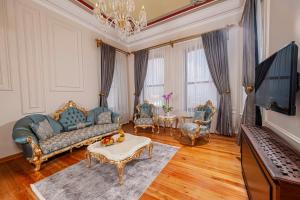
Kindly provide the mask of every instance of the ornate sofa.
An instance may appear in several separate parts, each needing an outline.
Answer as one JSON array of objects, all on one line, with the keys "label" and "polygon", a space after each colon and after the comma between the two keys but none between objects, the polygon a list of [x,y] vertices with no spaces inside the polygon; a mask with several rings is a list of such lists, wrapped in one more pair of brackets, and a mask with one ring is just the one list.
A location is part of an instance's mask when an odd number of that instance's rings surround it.
[{"label": "ornate sofa", "polygon": [[154,133],[155,126],[156,122],[156,118],[153,111],[154,111],[154,105],[149,103],[149,102],[146,101],[142,104],[137,105],[136,110],[137,108],[137,113],[135,113],[134,118],[134,130],[136,134],[137,132],[137,128],[139,127],[144,129],[150,127],[152,128],[152,132]]},{"label": "ornate sofa", "polygon": [[[24,117],[16,122],[14,126],[12,135],[15,142],[21,145],[25,156],[29,162],[34,164],[36,172],[40,169],[42,162],[47,161],[47,159],[57,154],[80,147],[84,145],[88,145],[99,140],[104,136],[116,133],[121,129],[119,121],[119,115],[111,111],[105,107],[98,107],[88,112],[83,108],[76,105],[73,101],[70,101],[54,113],[52,117],[40,114],[35,114]],[[104,122],[110,120],[110,123],[104,123],[98,124],[100,118],[103,122],[102,115],[110,117],[108,120],[104,118]]]},{"label": "ornate sofa", "polygon": [[192,145],[194,145],[196,139],[202,136],[207,136],[209,142],[210,138],[210,131],[212,118],[216,111],[216,108],[215,108],[210,100],[208,100],[205,105],[201,105],[197,106],[194,110],[194,116],[192,120],[192,123],[183,123],[183,124],[181,128],[182,135],[184,135],[190,137],[192,141]]}]

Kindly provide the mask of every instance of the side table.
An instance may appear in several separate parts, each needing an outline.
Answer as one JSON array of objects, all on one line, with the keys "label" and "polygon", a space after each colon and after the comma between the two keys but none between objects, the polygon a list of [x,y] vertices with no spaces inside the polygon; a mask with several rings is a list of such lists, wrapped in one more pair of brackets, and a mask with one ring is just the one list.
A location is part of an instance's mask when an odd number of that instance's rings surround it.
[{"label": "side table", "polygon": [[157,133],[159,133],[160,129],[160,123],[163,123],[164,128],[168,127],[173,128],[173,124],[175,123],[175,128],[177,128],[178,124],[178,117],[175,115],[160,115],[158,116],[157,125],[158,129]]}]

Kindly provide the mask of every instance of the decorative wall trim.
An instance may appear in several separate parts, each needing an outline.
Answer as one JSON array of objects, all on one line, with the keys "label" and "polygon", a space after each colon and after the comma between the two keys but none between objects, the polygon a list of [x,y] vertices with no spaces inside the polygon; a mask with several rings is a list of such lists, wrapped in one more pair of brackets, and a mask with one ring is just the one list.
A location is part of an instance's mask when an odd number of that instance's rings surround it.
[{"label": "decorative wall trim", "polygon": [[119,40],[116,33],[113,31],[109,30],[105,31],[105,27],[90,13],[68,0],[42,0],[44,1],[38,0],[30,0],[44,7],[77,23],[97,33],[101,36],[103,40],[108,40],[113,41],[113,42],[126,50],[126,46],[125,42]]},{"label": "decorative wall trim", "polygon": [[34,113],[45,112],[45,107],[43,68],[43,58],[42,49],[41,20],[41,16],[39,10],[33,6],[29,6],[21,1],[16,1],[15,7],[17,15],[16,19],[17,29],[18,46],[19,62],[20,86],[21,90],[21,97],[22,110],[23,114],[30,113]]},{"label": "decorative wall trim", "polygon": [[[50,83],[51,91],[84,91],[84,69],[83,60],[84,52],[82,44],[82,32],[80,29],[54,17],[49,17],[47,20],[48,31],[48,35],[50,64]],[[60,56],[64,53],[64,57]],[[67,73],[70,76],[66,76]]]},{"label": "decorative wall trim", "polygon": [[9,41],[8,34],[8,21],[7,4],[6,0],[0,0],[0,51],[0,91],[4,91],[8,90],[8,91],[12,90],[11,71],[11,67],[9,47],[8,42]]}]

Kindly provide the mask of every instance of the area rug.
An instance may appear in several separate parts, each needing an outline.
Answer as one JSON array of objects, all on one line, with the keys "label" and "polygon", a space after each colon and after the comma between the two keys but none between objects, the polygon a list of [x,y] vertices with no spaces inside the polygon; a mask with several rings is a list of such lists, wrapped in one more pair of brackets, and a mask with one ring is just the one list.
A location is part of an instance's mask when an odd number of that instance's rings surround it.
[{"label": "area rug", "polygon": [[160,172],[174,155],[179,148],[155,142],[153,149],[153,155],[152,159],[148,159],[148,152],[144,151],[140,158],[127,163],[124,174],[124,184],[119,186],[117,171],[114,165],[106,164],[101,164],[97,161],[93,161],[91,167],[87,169],[85,160],[84,160],[31,185],[33,191],[39,199],[44,200],[101,200],[137,200],[144,192],[158,175]]}]

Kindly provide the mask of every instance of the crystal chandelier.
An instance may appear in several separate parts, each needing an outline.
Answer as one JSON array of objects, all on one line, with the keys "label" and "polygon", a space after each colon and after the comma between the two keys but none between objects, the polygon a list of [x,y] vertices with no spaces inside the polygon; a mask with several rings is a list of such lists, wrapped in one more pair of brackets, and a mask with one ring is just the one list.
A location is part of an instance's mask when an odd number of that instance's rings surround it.
[{"label": "crystal chandelier", "polygon": [[140,11],[138,19],[133,18],[133,13],[135,9],[135,5],[134,0],[98,0],[98,4],[97,2],[94,9],[94,13],[101,23],[106,25],[106,27],[111,27],[117,31],[122,39],[126,38],[141,31],[141,30],[147,26],[147,20],[146,13],[144,5]]}]

